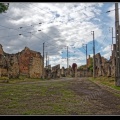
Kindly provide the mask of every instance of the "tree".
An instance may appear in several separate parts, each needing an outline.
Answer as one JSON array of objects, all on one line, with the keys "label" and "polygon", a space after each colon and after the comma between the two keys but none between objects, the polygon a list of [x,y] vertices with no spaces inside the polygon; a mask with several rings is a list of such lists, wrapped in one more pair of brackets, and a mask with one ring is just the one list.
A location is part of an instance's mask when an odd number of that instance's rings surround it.
[{"label": "tree", "polygon": [[73,71],[75,72],[75,67],[77,67],[77,64],[75,63],[73,63],[72,66]]},{"label": "tree", "polygon": [[4,13],[8,10],[9,4],[10,3],[0,3],[0,13]]},{"label": "tree", "polygon": [[78,70],[82,70],[87,67],[86,66],[86,65],[82,65],[78,67]]},{"label": "tree", "polygon": [[88,66],[88,70],[92,71],[93,73],[93,58],[90,58],[90,66]]}]

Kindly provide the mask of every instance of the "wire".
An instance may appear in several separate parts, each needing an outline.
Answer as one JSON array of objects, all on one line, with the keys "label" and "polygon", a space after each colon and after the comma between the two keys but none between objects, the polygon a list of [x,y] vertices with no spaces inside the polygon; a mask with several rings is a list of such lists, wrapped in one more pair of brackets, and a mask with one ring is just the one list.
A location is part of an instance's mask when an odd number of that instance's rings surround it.
[{"label": "wire", "polygon": [[[112,9],[111,11],[113,11]],[[109,10],[108,12],[110,12]],[[106,11],[106,13],[107,13],[107,12]]]}]

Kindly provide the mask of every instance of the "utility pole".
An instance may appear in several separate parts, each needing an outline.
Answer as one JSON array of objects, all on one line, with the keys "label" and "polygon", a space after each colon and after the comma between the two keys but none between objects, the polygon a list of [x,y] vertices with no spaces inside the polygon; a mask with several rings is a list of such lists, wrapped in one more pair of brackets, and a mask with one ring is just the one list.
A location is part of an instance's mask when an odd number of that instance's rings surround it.
[{"label": "utility pole", "polygon": [[87,43],[86,46],[86,76],[88,76],[87,69]]},{"label": "utility pole", "polygon": [[112,54],[113,46],[113,38],[116,38],[114,37],[113,36],[113,27],[111,28],[112,32],[112,43],[111,48],[111,52]]},{"label": "utility pole", "polygon": [[87,66],[87,44],[82,44],[85,45],[86,49],[86,68]]},{"label": "utility pole", "polygon": [[82,44],[85,45],[86,49],[86,77],[87,75],[87,44]]},{"label": "utility pole", "polygon": [[68,67],[68,45],[67,47],[67,69]]},{"label": "utility pole", "polygon": [[87,43],[86,45],[86,67],[87,65]]},{"label": "utility pole", "polygon": [[120,43],[119,41],[120,37],[119,39],[120,36],[119,34],[120,32],[119,28],[120,30],[119,25],[119,16],[118,3],[115,3],[115,28],[116,42],[116,62],[115,69],[116,67],[115,72],[115,84],[116,86],[120,86]]},{"label": "utility pole", "polygon": [[113,45],[113,37],[114,39],[113,34],[113,26],[112,29],[112,47]]},{"label": "utility pole", "polygon": [[93,35],[93,76],[95,79],[95,46],[94,35],[94,31],[91,31],[91,32]]},{"label": "utility pole", "polygon": [[46,53],[46,69],[47,67],[47,51]]},{"label": "utility pole", "polygon": [[43,80],[44,78],[44,44],[46,43],[43,43]]},{"label": "utility pole", "polygon": [[48,57],[48,67],[49,65],[49,55]]}]

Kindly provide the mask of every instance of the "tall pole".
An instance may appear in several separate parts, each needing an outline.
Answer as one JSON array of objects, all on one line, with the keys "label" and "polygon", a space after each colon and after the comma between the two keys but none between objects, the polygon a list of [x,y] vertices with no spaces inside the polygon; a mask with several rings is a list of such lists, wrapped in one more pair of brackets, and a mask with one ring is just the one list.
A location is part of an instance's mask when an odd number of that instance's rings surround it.
[{"label": "tall pole", "polygon": [[113,34],[113,26],[112,29],[112,47],[113,45],[113,37],[114,39]]},{"label": "tall pole", "polygon": [[87,43],[86,45],[86,67],[87,65]]},{"label": "tall pole", "polygon": [[113,26],[112,28],[112,42],[111,49],[111,53],[112,55],[113,45],[113,37],[114,39],[113,34]]},{"label": "tall pole", "polygon": [[120,86],[120,58],[119,60],[120,56],[120,47],[119,43],[120,45],[119,38],[119,30],[120,32],[119,27],[119,16],[118,3],[115,3],[115,28],[116,42],[116,64],[115,69],[116,67],[115,72],[115,84],[116,86]]},{"label": "tall pole", "polygon": [[44,78],[44,44],[46,43],[43,43],[43,80]]},{"label": "tall pole", "polygon": [[91,31],[93,35],[93,76],[95,79],[95,46],[94,35],[94,31]]},{"label": "tall pole", "polygon": [[48,57],[48,67],[49,65],[49,55]]},{"label": "tall pole", "polygon": [[68,67],[68,45],[67,47],[67,69]]},{"label": "tall pole", "polygon": [[87,43],[86,46],[86,76],[88,76],[87,69]]},{"label": "tall pole", "polygon": [[47,51],[46,53],[46,69],[47,67]]},{"label": "tall pole", "polygon": [[114,37],[113,36],[113,27],[111,28],[112,34],[112,38],[111,49],[111,53],[112,55],[113,45],[113,38],[116,38]]},{"label": "tall pole", "polygon": [[85,45],[86,49],[86,69],[87,67],[87,44],[82,44]]}]

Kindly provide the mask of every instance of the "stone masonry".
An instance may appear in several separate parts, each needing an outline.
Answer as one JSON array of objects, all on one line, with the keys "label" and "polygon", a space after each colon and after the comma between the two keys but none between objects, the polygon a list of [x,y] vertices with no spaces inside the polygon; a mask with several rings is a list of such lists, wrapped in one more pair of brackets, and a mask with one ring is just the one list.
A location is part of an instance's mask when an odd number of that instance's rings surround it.
[{"label": "stone masonry", "polygon": [[[113,46],[112,55],[111,55],[109,60],[106,59],[99,54],[101,53],[97,53],[95,56],[95,73],[96,77],[100,76],[115,77],[115,50],[116,52],[115,48],[116,50],[116,46],[114,43]],[[91,60],[90,55],[87,61],[88,63],[87,62],[87,67],[90,66],[90,58]]]},{"label": "stone masonry", "polygon": [[42,75],[42,57],[40,53],[29,49],[30,48],[26,47],[22,51],[15,54],[9,54],[4,52],[1,44],[0,47],[0,77],[5,76],[6,76],[10,78],[17,78],[22,75],[23,76],[29,77],[32,78],[40,78]]}]

